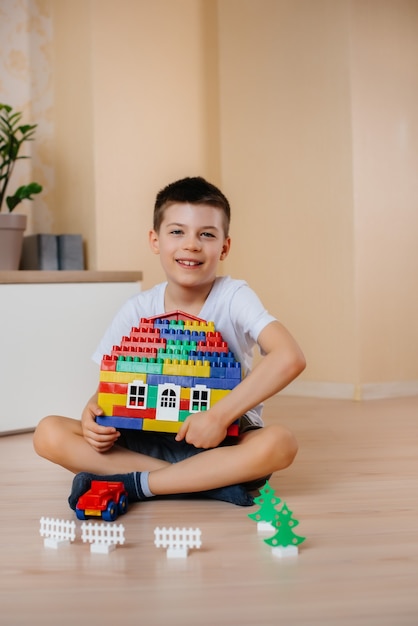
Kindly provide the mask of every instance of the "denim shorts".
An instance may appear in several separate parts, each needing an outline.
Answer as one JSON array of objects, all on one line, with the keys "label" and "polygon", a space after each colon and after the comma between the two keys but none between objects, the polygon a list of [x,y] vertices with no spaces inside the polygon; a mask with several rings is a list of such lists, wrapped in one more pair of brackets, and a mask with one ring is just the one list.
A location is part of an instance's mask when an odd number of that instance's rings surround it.
[{"label": "denim shorts", "polygon": [[[201,448],[197,448],[184,440],[180,441],[175,440],[176,433],[167,433],[129,429],[120,429],[120,436],[117,441],[116,445],[141,454],[166,461],[170,463],[176,463],[205,451],[207,449]],[[239,419],[239,434],[258,429],[263,427],[251,422],[246,414]],[[264,484],[270,476],[245,484],[249,490],[256,489]],[[217,447],[231,446],[237,443],[237,437],[233,436],[227,436]]]}]

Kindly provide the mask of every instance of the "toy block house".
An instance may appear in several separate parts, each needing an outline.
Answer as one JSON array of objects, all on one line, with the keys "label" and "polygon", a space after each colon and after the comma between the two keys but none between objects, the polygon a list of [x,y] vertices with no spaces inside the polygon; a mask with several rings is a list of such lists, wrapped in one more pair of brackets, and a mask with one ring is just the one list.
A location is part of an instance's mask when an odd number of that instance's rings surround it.
[{"label": "toy block house", "polygon": [[[150,318],[142,318],[138,327],[133,327],[129,335],[122,338],[120,346],[113,346],[111,354],[103,357],[101,365],[98,402],[105,414],[97,417],[97,423],[122,428],[174,433],[178,432],[183,422],[190,413],[206,411],[241,382],[241,366],[212,322],[206,321],[179,311],[170,313]],[[228,430],[229,435],[238,435],[238,423],[233,423]]]}]

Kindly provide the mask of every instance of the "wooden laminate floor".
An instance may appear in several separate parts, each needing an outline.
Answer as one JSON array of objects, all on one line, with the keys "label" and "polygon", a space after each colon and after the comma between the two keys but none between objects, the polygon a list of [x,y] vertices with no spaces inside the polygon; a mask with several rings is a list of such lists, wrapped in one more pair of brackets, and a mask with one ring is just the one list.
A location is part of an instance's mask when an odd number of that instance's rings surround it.
[{"label": "wooden laminate floor", "polygon": [[[347,625],[412,626],[418,625],[418,398],[363,402],[305,399],[278,396],[266,403],[265,422],[280,421],[296,432],[301,447],[294,465],[271,479],[270,484],[288,505],[300,523],[296,531],[307,538],[295,559],[282,560],[274,557],[247,514],[258,507],[242,508],[216,501],[150,501],[132,506],[127,515],[117,521],[125,525],[126,543],[107,555],[93,554],[78,536],[72,545],[57,550],[45,549],[39,533],[40,516],[72,520],[76,518],[66,502],[72,476],[34,455],[31,433],[0,438],[1,489],[1,519],[0,624],[4,626],[56,626],[97,624],[210,626],[217,625],[266,626],[270,625],[331,626]],[[154,547],[155,526],[199,527],[202,532],[202,548],[191,552],[186,560],[167,560],[165,550]]]}]

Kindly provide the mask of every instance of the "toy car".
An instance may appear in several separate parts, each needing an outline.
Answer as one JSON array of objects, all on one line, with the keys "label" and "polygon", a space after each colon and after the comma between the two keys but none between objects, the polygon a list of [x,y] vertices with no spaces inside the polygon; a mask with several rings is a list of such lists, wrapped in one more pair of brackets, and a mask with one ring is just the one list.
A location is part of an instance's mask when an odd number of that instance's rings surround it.
[{"label": "toy car", "polygon": [[78,519],[83,520],[94,517],[99,517],[106,521],[114,521],[118,516],[127,512],[128,506],[128,501],[127,494],[123,482],[111,482],[107,481],[93,480],[89,491],[82,495],[79,499],[76,506],[76,515]]}]

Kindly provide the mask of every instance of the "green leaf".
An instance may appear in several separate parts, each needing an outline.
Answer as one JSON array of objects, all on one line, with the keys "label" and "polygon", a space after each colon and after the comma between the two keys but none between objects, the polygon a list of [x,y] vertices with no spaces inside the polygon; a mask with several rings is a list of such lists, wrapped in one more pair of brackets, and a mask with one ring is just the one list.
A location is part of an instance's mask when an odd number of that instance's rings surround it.
[{"label": "green leaf", "polygon": [[23,113],[19,111],[13,111],[13,107],[0,102],[0,206],[0,212],[5,199],[8,208],[10,212],[23,200],[27,199],[32,200],[32,196],[40,192],[42,188],[38,183],[32,183],[21,187],[16,191],[14,195],[6,197],[6,191],[8,186],[9,180],[12,175],[16,161],[22,159],[30,158],[31,157],[19,154],[24,141],[33,141],[38,124],[21,124]]},{"label": "green leaf", "polygon": [[33,131],[35,130],[37,125],[23,125],[18,128],[18,129],[23,135],[27,135],[25,134],[29,132],[27,131]]},{"label": "green leaf", "polygon": [[30,183],[30,184],[19,187],[13,196],[9,196],[5,199],[10,212],[12,212],[17,205],[21,202],[26,199],[33,200],[32,195],[40,193],[42,190],[42,186],[35,182]]}]

